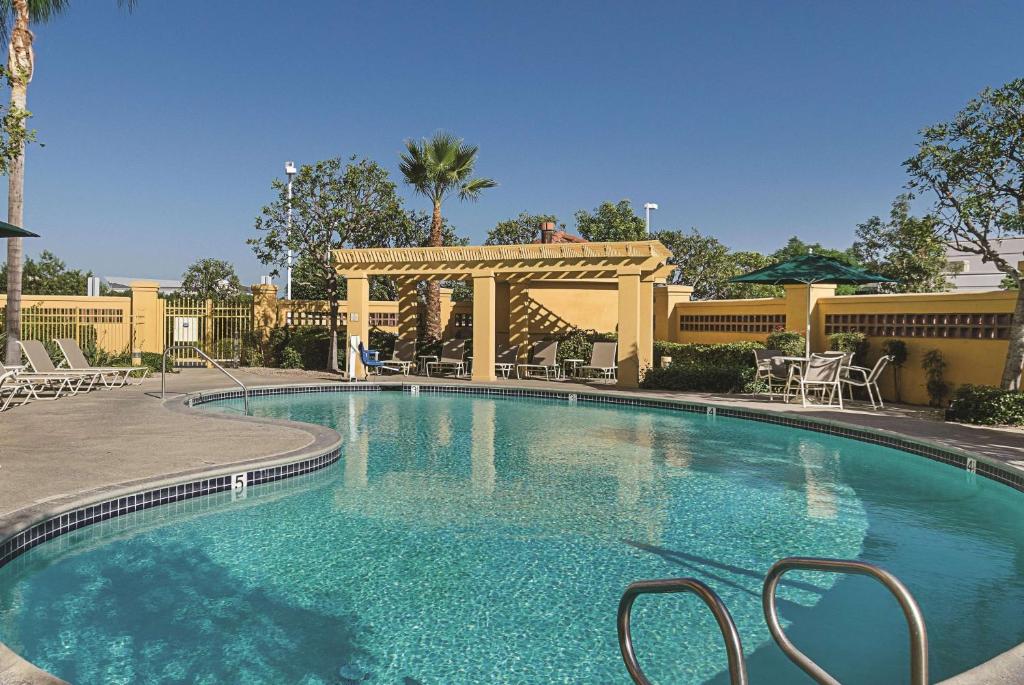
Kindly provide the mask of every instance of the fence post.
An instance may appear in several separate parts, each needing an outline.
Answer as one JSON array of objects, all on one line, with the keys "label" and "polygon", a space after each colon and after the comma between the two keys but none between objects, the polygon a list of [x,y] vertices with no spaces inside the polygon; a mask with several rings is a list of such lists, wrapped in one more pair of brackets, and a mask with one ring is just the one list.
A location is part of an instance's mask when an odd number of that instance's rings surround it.
[{"label": "fence post", "polygon": [[279,308],[277,296],[278,286],[271,284],[261,284],[250,287],[253,296],[252,313],[252,327],[255,334],[259,336],[261,343],[268,343],[272,329],[278,325],[278,318]]},{"label": "fence post", "polygon": [[164,319],[158,315],[158,292],[159,284],[155,281],[140,280],[131,282],[132,317],[135,323],[133,330],[132,350],[133,364],[141,363],[141,353],[146,352],[162,353]]}]

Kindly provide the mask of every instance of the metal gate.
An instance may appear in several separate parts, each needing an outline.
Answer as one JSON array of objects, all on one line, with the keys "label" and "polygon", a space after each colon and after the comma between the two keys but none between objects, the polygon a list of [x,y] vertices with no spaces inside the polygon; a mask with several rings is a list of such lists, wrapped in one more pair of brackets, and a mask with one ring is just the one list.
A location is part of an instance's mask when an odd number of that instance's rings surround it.
[{"label": "metal gate", "polygon": [[[244,344],[252,325],[252,307],[250,301],[243,299],[221,300],[190,298],[174,298],[165,301],[164,347],[186,343],[195,345],[220,364],[238,366],[241,360]],[[176,364],[180,366],[206,366],[206,361],[191,352],[183,351],[173,355]]]}]

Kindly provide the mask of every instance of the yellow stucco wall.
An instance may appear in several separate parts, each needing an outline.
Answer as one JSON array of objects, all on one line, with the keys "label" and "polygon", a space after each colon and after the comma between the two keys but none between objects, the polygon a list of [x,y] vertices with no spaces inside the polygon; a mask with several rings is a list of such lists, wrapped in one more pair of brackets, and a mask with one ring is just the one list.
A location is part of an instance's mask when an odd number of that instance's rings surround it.
[{"label": "yellow stucco wall", "polygon": [[[908,349],[908,359],[901,373],[903,401],[918,404],[927,404],[928,400],[921,360],[925,353],[933,349],[941,351],[948,366],[945,373],[945,381],[954,387],[965,383],[999,385],[1008,345],[1007,340],[943,337],[902,336],[869,336],[869,362],[874,363],[881,354],[884,342],[895,337],[904,341]],[[1016,292],[994,291],[990,292],[855,296],[823,298],[818,302],[821,312],[818,332],[824,339],[826,316],[838,314],[1012,314],[1017,296]],[[887,371],[880,384],[885,398],[894,399],[893,374]]]},{"label": "yellow stucco wall", "polygon": [[[668,328],[670,341],[677,342],[710,344],[736,342],[748,340],[764,341],[769,332],[777,326],[785,326],[783,322],[776,324],[756,320],[760,317],[770,316],[781,317],[787,315],[787,301],[783,298],[764,298],[762,299],[742,299],[722,301],[691,301],[677,304],[672,313]],[[737,328],[741,330],[701,331],[681,329],[681,318],[690,316],[705,317],[738,317],[748,320],[709,322],[713,325],[725,328]],[[764,331],[756,330],[765,327],[769,329]]]}]

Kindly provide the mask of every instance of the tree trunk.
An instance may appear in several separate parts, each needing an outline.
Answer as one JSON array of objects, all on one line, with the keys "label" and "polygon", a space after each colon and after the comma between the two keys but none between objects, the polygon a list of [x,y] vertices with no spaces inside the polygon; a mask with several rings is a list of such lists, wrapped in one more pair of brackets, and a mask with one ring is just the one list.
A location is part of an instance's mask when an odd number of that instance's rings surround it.
[{"label": "tree trunk", "polygon": [[[33,63],[32,44],[33,36],[29,29],[29,17],[28,0],[14,0],[15,24],[10,36],[8,66],[11,71],[11,112],[25,111],[27,107],[27,88],[32,75]],[[7,334],[6,364],[17,365],[21,363],[21,352],[19,346],[21,319],[22,259],[22,238],[9,238],[7,248],[8,279],[5,329]],[[9,167],[8,213],[7,222],[23,228],[24,156],[25,149],[23,142],[16,158],[11,161]]]},{"label": "tree trunk", "polygon": [[[440,284],[436,281],[427,281],[425,291],[426,318],[425,325],[425,336],[428,342],[439,340],[441,336],[440,309]],[[441,202],[434,201],[429,245],[433,247],[439,247],[443,245],[442,236]]]},{"label": "tree trunk", "polygon": [[1024,360],[1024,288],[1019,289],[1016,303],[1012,319],[1008,345],[1008,350],[1001,381],[1001,387],[1005,389],[1019,389],[1019,381]]}]

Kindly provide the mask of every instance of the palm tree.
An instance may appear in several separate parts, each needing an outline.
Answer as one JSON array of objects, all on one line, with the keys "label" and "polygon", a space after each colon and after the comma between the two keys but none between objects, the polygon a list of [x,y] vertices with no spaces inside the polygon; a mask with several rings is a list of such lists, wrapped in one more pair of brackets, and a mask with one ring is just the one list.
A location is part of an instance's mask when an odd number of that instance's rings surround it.
[{"label": "palm tree", "polygon": [[[27,115],[27,90],[34,71],[33,36],[30,25],[45,23],[67,9],[70,0],[0,0],[0,34],[9,37],[8,54],[8,67],[11,90],[10,113]],[[21,355],[19,348],[22,268],[22,238],[8,238],[7,255],[8,272],[6,318],[7,344],[6,359],[8,364],[19,364]],[[24,165],[24,140],[18,153],[8,164],[8,223],[23,227]],[[118,5],[131,9],[136,0],[118,0]]]},{"label": "palm tree", "polygon": [[[433,209],[429,246],[443,246],[441,205],[447,196],[456,192],[461,200],[477,200],[484,189],[495,187],[498,183],[488,178],[472,178],[478,150],[476,146],[468,145],[450,133],[437,132],[431,138],[420,141],[406,140],[407,151],[401,155],[400,168],[406,181],[415,191],[431,200]],[[441,338],[439,282],[428,282],[426,290],[426,326],[425,335],[429,341]]]}]

